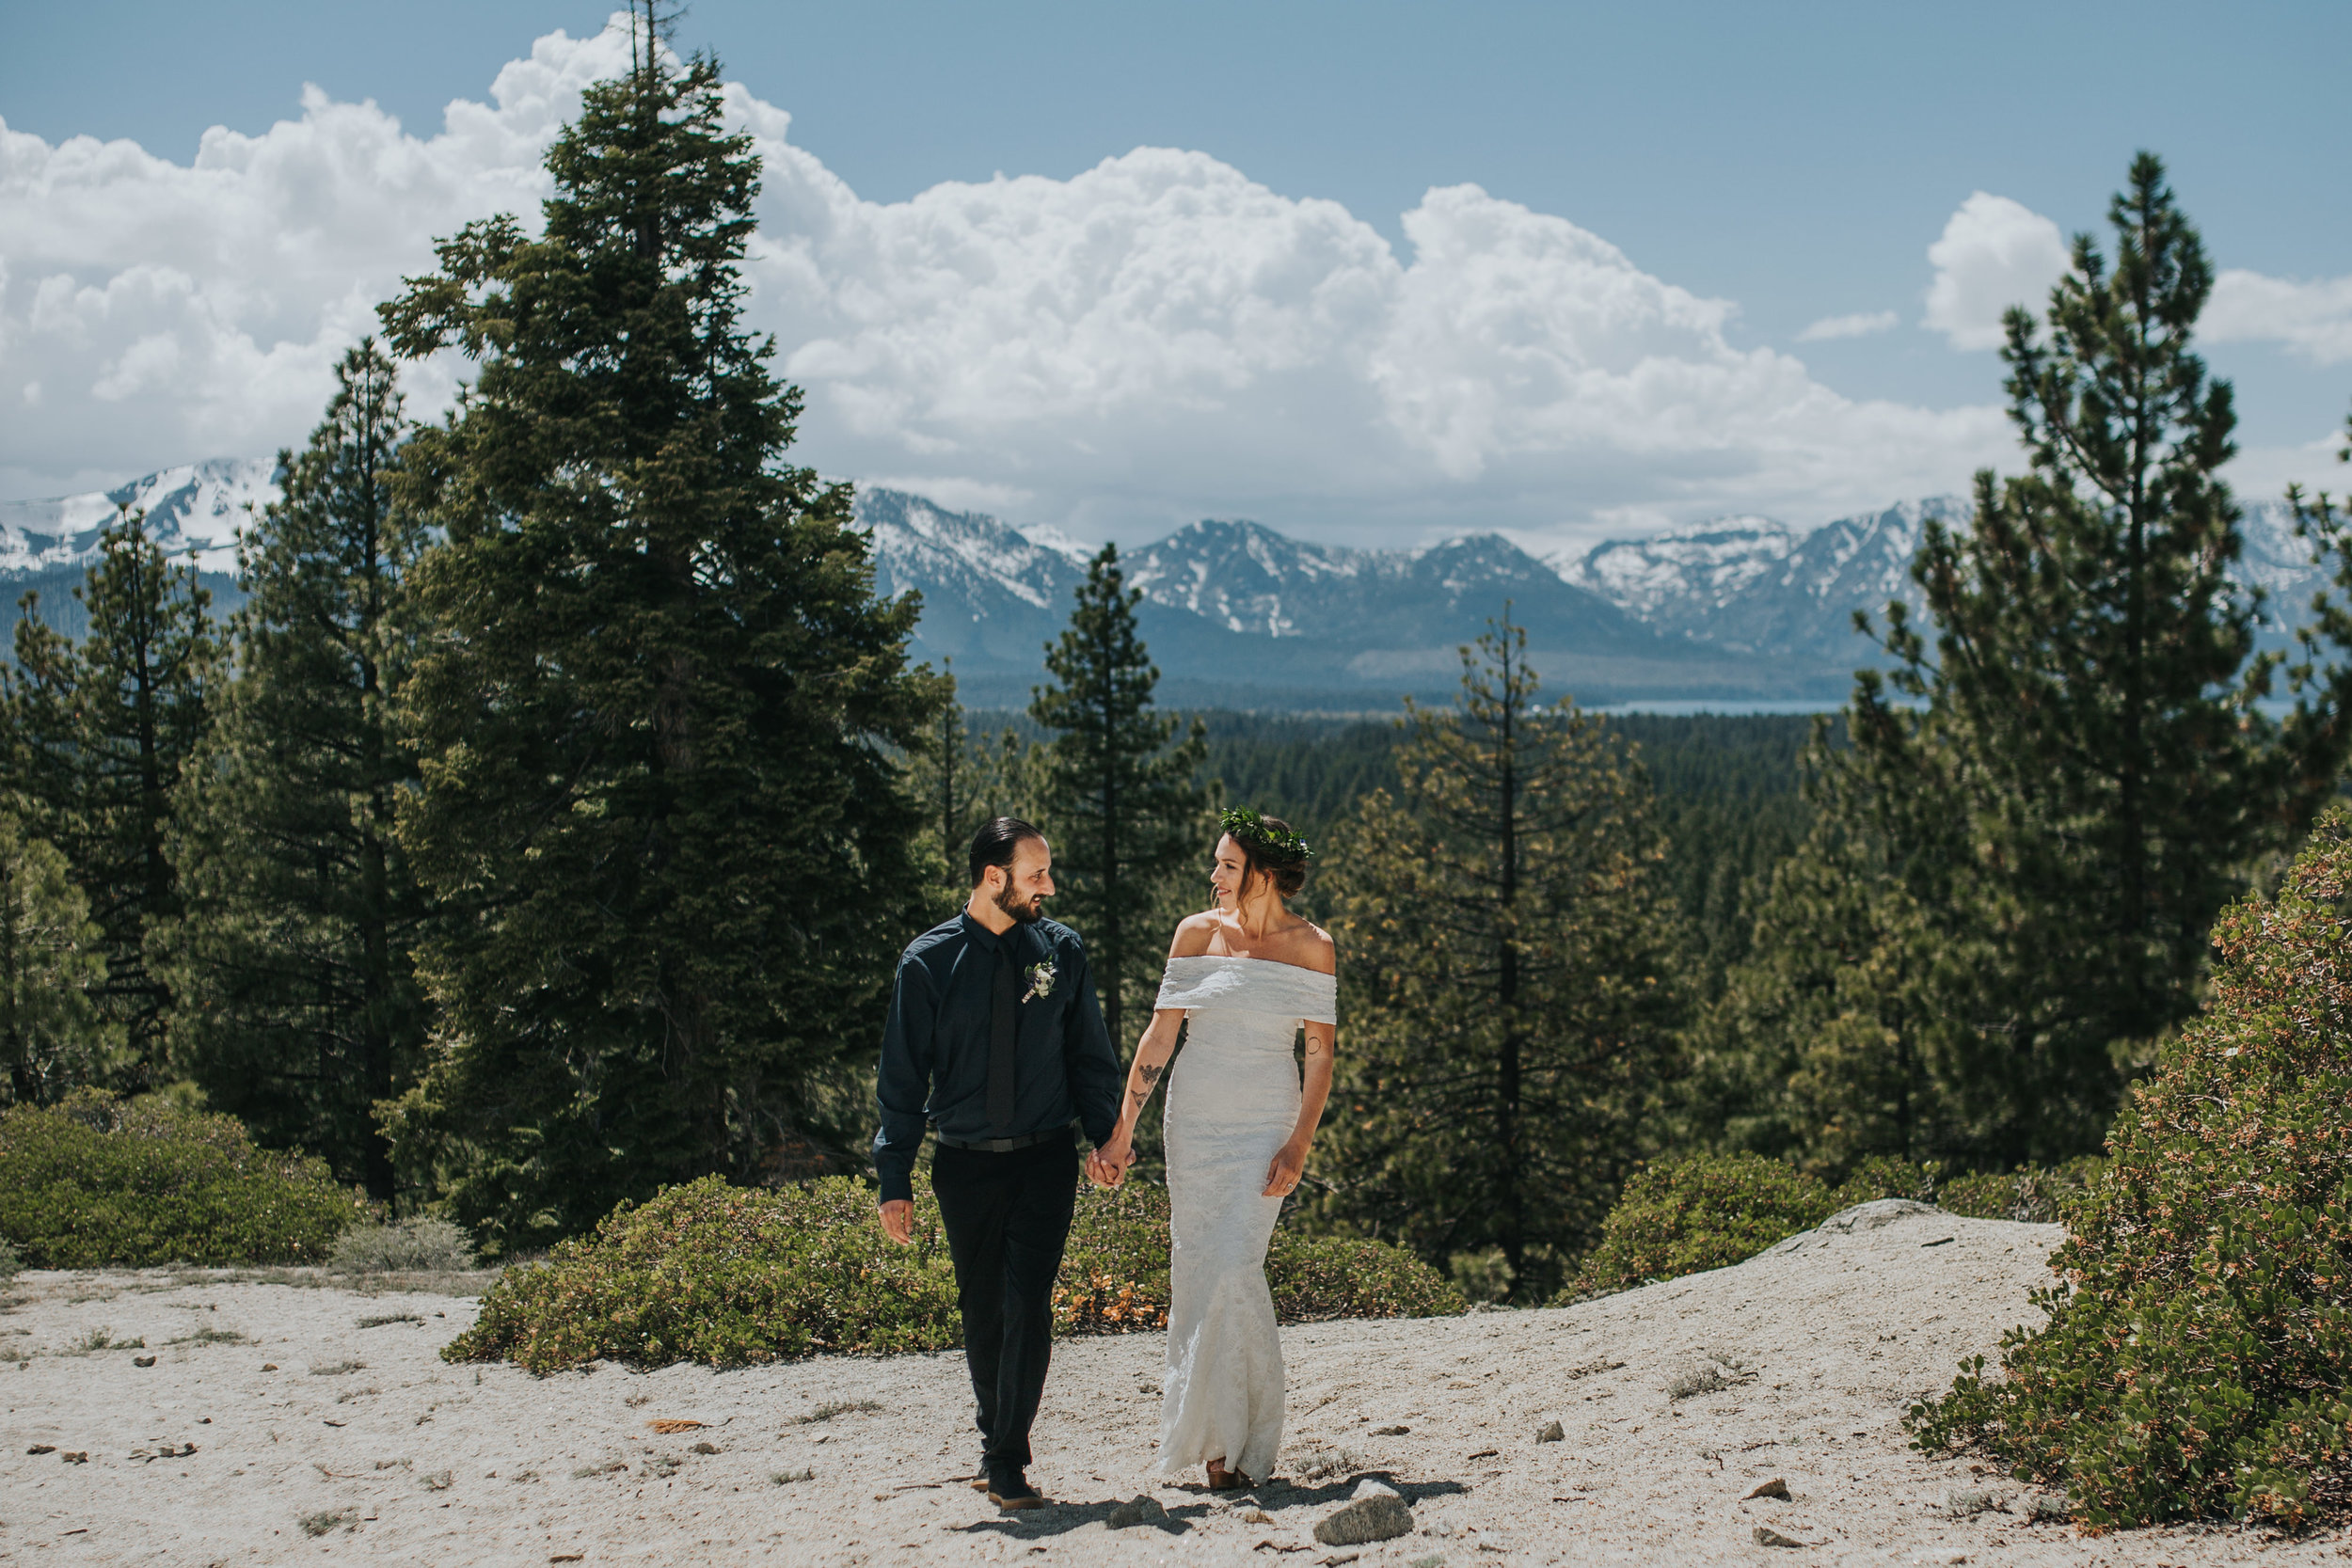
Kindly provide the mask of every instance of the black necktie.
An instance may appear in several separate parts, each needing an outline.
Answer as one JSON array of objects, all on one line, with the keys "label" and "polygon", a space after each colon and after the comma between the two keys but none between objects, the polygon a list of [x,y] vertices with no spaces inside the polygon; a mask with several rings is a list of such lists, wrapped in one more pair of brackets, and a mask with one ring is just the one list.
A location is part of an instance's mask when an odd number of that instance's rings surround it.
[{"label": "black necktie", "polygon": [[1017,969],[1009,935],[998,944],[993,976],[987,1107],[993,1134],[998,1138],[1009,1136],[1015,1111],[1017,1029]]}]

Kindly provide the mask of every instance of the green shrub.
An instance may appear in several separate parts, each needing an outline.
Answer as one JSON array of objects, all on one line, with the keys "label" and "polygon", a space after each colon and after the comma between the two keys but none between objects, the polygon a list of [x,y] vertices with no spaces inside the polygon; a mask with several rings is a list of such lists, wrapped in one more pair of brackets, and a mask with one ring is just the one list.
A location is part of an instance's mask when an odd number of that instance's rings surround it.
[{"label": "green shrub", "polygon": [[1459,1290],[1412,1252],[1385,1243],[1346,1237],[1311,1237],[1278,1230],[1268,1252],[1267,1272],[1279,1320],[1293,1323],[1360,1318],[1448,1316],[1466,1312],[1469,1305]]},{"label": "green shrub", "polygon": [[1553,1303],[1564,1305],[1684,1275],[1736,1264],[1854,1204],[1893,1197],[1932,1202],[1959,1215],[2007,1220],[2052,1221],[2086,1191],[2105,1164],[2097,1157],[2082,1157],[2057,1168],[2027,1167],[2006,1175],[1969,1175],[1939,1179],[1936,1168],[1880,1155],[1865,1159],[1836,1186],[1778,1160],[1740,1153],[1689,1156],[1659,1163],[1636,1172],[1604,1224],[1602,1239]]},{"label": "green shrub", "polygon": [[1164,1327],[1170,1301],[1168,1202],[1165,1187],[1132,1180],[1109,1193],[1088,1187],[1080,1193],[1055,1294],[1055,1326],[1060,1334],[1122,1333]]},{"label": "green shrub", "polygon": [[14,1245],[4,1236],[0,1236],[0,1283],[10,1281],[22,1271],[23,1265],[21,1257]]},{"label": "green shrub", "polygon": [[1602,1237],[1556,1301],[1561,1305],[1660,1280],[1738,1263],[1816,1224],[1843,1206],[1827,1183],[1783,1162],[1750,1153],[1691,1156],[1650,1164],[1635,1172],[1603,1225]]},{"label": "green shrub", "polygon": [[2138,1088],[2110,1134],[2108,1169],[2069,1212],[2070,1235],[2056,1259],[2066,1282],[2035,1297],[2049,1321],[2004,1337],[1997,1377],[1973,1358],[1946,1397],[1915,1406],[1909,1418],[1918,1448],[1931,1452],[1975,1446],[2009,1460],[2017,1479],[2068,1487],[2076,1517],[2090,1530],[2230,1514],[2292,1528],[2352,1508],[2352,818],[2336,807],[2322,819],[2275,902],[2251,897],[2227,912],[2214,932],[2219,955],[2207,1010],[2162,1051],[2153,1078]]},{"label": "green shrub", "polygon": [[367,1213],[363,1200],[335,1184],[322,1161],[257,1148],[234,1117],[193,1112],[152,1099],[126,1103],[102,1091],[83,1089],[52,1109],[21,1104],[0,1115],[0,1230],[34,1267],[71,1268],[184,1262],[212,1265],[323,1261],[338,1235]]},{"label": "green shrub", "polygon": [[1935,1189],[1938,1206],[1962,1216],[2037,1223],[2056,1223],[2064,1219],[2071,1205],[2081,1199],[2106,1168],[2106,1162],[2100,1156],[2081,1156],[2056,1167],[2026,1167],[2006,1174],[1968,1174],[1944,1179]]},{"label": "green shrub", "polygon": [[[619,1207],[590,1236],[558,1244],[544,1264],[509,1269],[484,1297],[479,1320],[442,1352],[451,1360],[507,1359],[542,1373],[600,1357],[655,1366],[679,1360],[735,1366],[823,1354],[877,1354],[956,1348],[961,1338],[951,1263],[933,1205],[917,1206],[914,1244],[900,1248],[876,1227],[872,1188],[846,1177],[776,1190],[733,1188],[715,1177],[667,1189],[644,1205]],[[1054,1306],[1061,1334],[1118,1333],[1163,1327],[1168,1306],[1168,1220],[1166,1190],[1134,1182],[1115,1193],[1080,1196]],[[1269,1252],[1268,1274],[1279,1316],[1291,1322],[1350,1316],[1413,1316],[1463,1309],[1461,1300],[1425,1265],[1386,1243],[1303,1239],[1280,1233]]]},{"label": "green shrub", "polygon": [[469,1270],[474,1266],[472,1250],[467,1234],[458,1227],[436,1216],[410,1216],[391,1223],[354,1225],[336,1241],[328,1263],[336,1271],[354,1273],[394,1272],[452,1272]]}]

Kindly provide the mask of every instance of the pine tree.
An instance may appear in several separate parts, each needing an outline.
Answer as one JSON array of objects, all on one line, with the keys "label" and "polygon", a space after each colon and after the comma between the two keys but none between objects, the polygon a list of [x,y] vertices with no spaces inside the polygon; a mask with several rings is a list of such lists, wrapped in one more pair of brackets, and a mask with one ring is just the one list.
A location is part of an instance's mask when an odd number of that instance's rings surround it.
[{"label": "pine tree", "polygon": [[637,23],[628,74],[594,85],[546,158],[554,187],[538,238],[506,215],[473,224],[438,246],[440,268],[382,310],[392,346],[407,357],[456,347],[480,372],[447,426],[419,434],[402,459],[421,517],[447,531],[413,578],[433,634],[400,703],[421,760],[422,786],[401,805],[400,838],[452,922],[419,958],[441,1016],[424,1083],[403,1099],[395,1142],[439,1167],[456,1210],[499,1248],[531,1244],[587,1227],[620,1200],[710,1172],[747,1181],[848,1166],[866,1108],[853,1063],[878,1041],[894,956],[922,918],[921,816],[895,763],[937,716],[938,679],[906,665],[918,603],[880,601],[849,490],[783,463],[801,399],[769,373],[772,344],[743,330],[740,265],[759,175],[748,137],[725,134],[718,63],[666,55],[648,15]]},{"label": "pine tree", "polygon": [[1521,629],[1506,618],[1463,652],[1462,697],[1451,710],[1410,708],[1397,756],[1400,792],[1374,791],[1338,835],[1322,876],[1343,972],[1341,1075],[1326,1131],[1334,1182],[1311,1208],[1315,1221],[1403,1243],[1442,1268],[1460,1256],[1499,1249],[1508,1295],[1542,1300],[1592,1233],[1645,1142],[1680,1008],[1677,923],[1658,869],[1662,856],[1645,780],[1631,754],[1569,700],[1543,709]]},{"label": "pine tree", "polygon": [[[1931,522],[1913,567],[1932,626],[1922,630],[1892,605],[1883,641],[1897,667],[1860,674],[1849,716],[1852,752],[1819,759],[1835,775],[1843,832],[1874,845],[1911,903],[1934,923],[1920,948],[1943,956],[1934,977],[1884,965],[1871,1016],[1890,1018],[1892,989],[1931,985],[1899,1046],[1926,1064],[1943,1117],[1927,1151],[1974,1164],[2056,1160],[2100,1146],[2131,1064],[2194,1010],[2211,924],[2260,860],[2293,842],[2334,787],[2347,750],[2352,664],[2324,665],[2322,642],[2346,643],[2342,611],[2327,611],[2297,659],[2254,652],[2261,595],[2233,586],[2241,515],[2217,472],[2234,452],[2232,388],[2209,379],[2190,338],[2213,279],[2201,245],[2151,155],[2141,154],[2110,208],[2113,269],[2090,236],[2080,237],[2042,319],[2018,309],[2007,317],[2007,391],[2031,467],[2008,481],[1978,475],[1972,526],[1960,534]],[[1883,1064],[1863,1052],[1817,1080],[1813,1098],[1855,1129],[1884,1101]],[[1760,965],[1830,939],[1788,919],[1787,906],[1759,921]],[[2342,532],[2321,526],[2316,554],[2345,572]],[[1908,1134],[1880,1117],[1879,1149],[1848,1138],[1856,1152],[1893,1151]],[[2258,705],[2283,684],[2295,705],[2282,721]]]},{"label": "pine tree", "polygon": [[426,540],[416,517],[395,503],[392,479],[404,427],[394,365],[370,339],[344,356],[326,414],[303,451],[279,454],[282,499],[267,508],[242,546],[241,577],[248,600],[234,621],[237,677],[226,689],[212,733],[183,782],[171,849],[183,876],[184,911],[154,939],[180,1000],[171,1029],[174,1059],[204,1090],[211,1107],[238,1116],[264,1144],[305,1148],[385,1202],[396,1196],[390,1150],[373,1111],[413,1078],[428,1019],[409,958],[428,911],[392,828],[396,800],[417,784],[417,766],[397,736],[392,715],[420,644],[407,580]]},{"label": "pine tree", "polygon": [[1009,730],[995,740],[971,733],[965,709],[956,701],[950,668],[940,711],[907,759],[911,790],[923,806],[930,824],[926,847],[937,852],[937,872],[930,903],[943,918],[963,905],[969,895],[967,854],[971,838],[984,821],[1000,815],[1024,816],[1027,810],[1021,786],[1025,760],[1015,736]]},{"label": "pine tree", "polygon": [[1129,1002],[1143,1006],[1142,990],[1157,981],[1172,920],[1171,896],[1184,871],[1205,866],[1214,839],[1211,791],[1198,778],[1206,757],[1205,727],[1196,718],[1183,742],[1174,742],[1180,721],[1156,712],[1152,695],[1159,674],[1137,633],[1135,611],[1142,591],[1126,588],[1114,544],[1104,546],[1078,588],[1070,626],[1046,651],[1046,667],[1056,684],[1036,690],[1028,713],[1052,736],[1041,747],[1030,786],[1042,827],[1053,843],[1058,897],[1053,912],[1083,933],[1107,1027],[1115,1043],[1124,1041]]},{"label": "pine tree", "polygon": [[75,593],[87,616],[87,635],[78,645],[36,620],[34,595],[26,595],[15,636],[16,670],[0,673],[8,720],[8,789],[31,833],[60,849],[102,934],[105,976],[97,993],[103,1015],[125,1036],[118,1088],[151,1086],[166,1075],[164,1037],[172,1000],[168,985],[149,964],[145,950],[150,930],[178,914],[181,890],[167,844],[176,787],[206,728],[219,658],[205,591],[192,567],[172,565],[146,531],[144,515],[127,510],[101,537],[97,560]]},{"label": "pine tree", "polygon": [[87,916],[87,900],[72,882],[64,856],[41,840],[25,837],[15,819],[0,814],[0,1103],[54,1103],[68,1088],[106,1082],[113,1074],[119,1031],[107,1025],[92,995],[104,977],[100,931]]},{"label": "pine tree", "polygon": [[1804,840],[1772,869],[1754,913],[1751,952],[1735,965],[1691,1033],[1692,1073],[1681,1093],[1694,1141],[1788,1158],[1836,1176],[1871,1154],[1918,1162],[1953,1148],[1967,1084],[1954,1081],[1955,1040],[1945,1000],[1950,979],[1985,957],[1965,945],[1913,895],[1884,837],[1857,830],[1835,792],[1841,776],[1821,765],[1819,749],[1808,791],[1821,806]]}]

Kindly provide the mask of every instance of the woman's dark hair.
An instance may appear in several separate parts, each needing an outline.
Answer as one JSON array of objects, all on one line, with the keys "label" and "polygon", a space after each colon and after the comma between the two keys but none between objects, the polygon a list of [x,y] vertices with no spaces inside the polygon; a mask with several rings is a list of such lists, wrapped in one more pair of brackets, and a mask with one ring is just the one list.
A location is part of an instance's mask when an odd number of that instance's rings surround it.
[{"label": "woman's dark hair", "polygon": [[996,816],[984,823],[975,835],[969,849],[970,886],[977,886],[990,867],[1009,869],[1019,844],[1025,840],[1043,841],[1044,835],[1035,827],[1020,819],[1008,816]]},{"label": "woman's dark hair", "polygon": [[[1295,896],[1303,887],[1308,873],[1308,856],[1285,849],[1279,843],[1268,843],[1267,836],[1244,826],[1227,826],[1226,836],[1231,836],[1244,856],[1247,871],[1266,877],[1284,900]],[[1254,819],[1277,840],[1289,840],[1294,836],[1288,823],[1275,816],[1259,816]]]}]

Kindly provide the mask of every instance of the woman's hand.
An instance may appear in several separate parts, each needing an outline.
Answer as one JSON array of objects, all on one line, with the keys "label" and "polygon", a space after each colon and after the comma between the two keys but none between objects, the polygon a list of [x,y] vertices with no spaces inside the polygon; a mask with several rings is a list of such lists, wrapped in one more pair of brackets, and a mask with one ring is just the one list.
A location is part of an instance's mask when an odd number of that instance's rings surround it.
[{"label": "woman's hand", "polygon": [[1284,1196],[1294,1192],[1300,1182],[1311,1140],[1295,1134],[1277,1153],[1270,1164],[1263,1196]]},{"label": "woman's hand", "polygon": [[1131,1132],[1122,1126],[1103,1145],[1097,1148],[1088,1159],[1088,1174],[1097,1186],[1108,1190],[1122,1184],[1126,1169],[1134,1164]]}]

